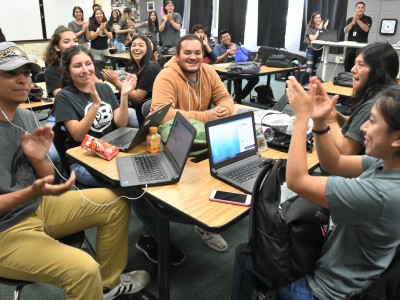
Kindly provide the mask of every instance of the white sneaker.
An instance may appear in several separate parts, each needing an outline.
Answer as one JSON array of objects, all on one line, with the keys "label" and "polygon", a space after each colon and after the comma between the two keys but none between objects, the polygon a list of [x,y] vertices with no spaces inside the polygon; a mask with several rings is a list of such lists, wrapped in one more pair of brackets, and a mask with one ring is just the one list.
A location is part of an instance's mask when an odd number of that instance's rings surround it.
[{"label": "white sneaker", "polygon": [[222,252],[226,251],[228,248],[228,246],[226,242],[222,237],[220,234],[213,233],[206,231],[202,229],[197,226],[194,226],[196,231],[207,245],[214,250]]},{"label": "white sneaker", "polygon": [[141,270],[137,271],[134,271],[120,275],[120,279],[121,283],[108,292],[104,294],[104,300],[110,300],[122,295],[135,293],[143,289],[150,281],[150,276],[148,272]]}]

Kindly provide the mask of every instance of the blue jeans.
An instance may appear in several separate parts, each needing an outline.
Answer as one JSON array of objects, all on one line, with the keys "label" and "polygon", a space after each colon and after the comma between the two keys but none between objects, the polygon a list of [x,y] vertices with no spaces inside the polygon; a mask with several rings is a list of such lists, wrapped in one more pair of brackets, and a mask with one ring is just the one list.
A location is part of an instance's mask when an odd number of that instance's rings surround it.
[{"label": "blue jeans", "polygon": [[127,127],[138,128],[139,128],[139,124],[137,116],[136,110],[132,108],[128,108],[128,122]]},{"label": "blue jeans", "polygon": [[306,50],[306,70],[304,74],[303,75],[301,84],[304,85],[309,83],[309,78],[316,75],[316,71],[318,67],[321,60],[322,54],[322,50],[315,50],[311,48],[308,47]]},{"label": "blue jeans", "polygon": [[[254,288],[254,276],[256,277],[268,287],[272,287],[272,281],[268,278],[258,273],[254,268],[254,267],[251,255],[243,254],[239,245],[236,252],[234,269],[232,293],[230,300],[251,299]],[[285,300],[313,300],[318,299],[313,296],[312,292],[305,277],[303,277],[292,283],[278,288],[278,295]]]},{"label": "blue jeans", "polygon": [[[60,157],[53,143],[52,143],[48,152],[48,156],[55,166],[56,165],[59,163],[60,159]],[[54,115],[49,115],[46,124],[50,125],[52,128],[55,124],[55,119]]]},{"label": "blue jeans", "polygon": [[115,48],[117,51],[117,53],[126,52],[125,44],[121,43],[117,41],[115,41],[114,44]]}]

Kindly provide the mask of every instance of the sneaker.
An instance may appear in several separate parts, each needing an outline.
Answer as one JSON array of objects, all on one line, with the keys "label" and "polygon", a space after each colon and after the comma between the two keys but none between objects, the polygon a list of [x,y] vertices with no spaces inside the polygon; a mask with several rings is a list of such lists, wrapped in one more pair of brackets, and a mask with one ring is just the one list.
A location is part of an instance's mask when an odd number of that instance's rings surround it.
[{"label": "sneaker", "polygon": [[206,231],[202,229],[197,226],[194,226],[196,231],[207,245],[214,250],[222,252],[226,251],[228,248],[228,246],[226,242],[222,237],[220,234],[213,233]]},{"label": "sneaker", "polygon": [[[141,252],[151,261],[154,263],[158,263],[158,244],[156,240],[152,236],[146,237],[142,235],[141,236],[135,246]],[[170,255],[169,263],[172,265],[178,265],[182,264],[186,257],[184,253],[178,248],[171,243],[169,243],[169,257]]]},{"label": "sneaker", "polygon": [[139,271],[133,271],[129,273],[121,274],[120,277],[120,283],[115,287],[108,292],[104,294],[104,299],[109,300],[113,299],[121,295],[124,295],[136,293],[146,287],[150,280],[150,274],[145,271],[141,270]]}]

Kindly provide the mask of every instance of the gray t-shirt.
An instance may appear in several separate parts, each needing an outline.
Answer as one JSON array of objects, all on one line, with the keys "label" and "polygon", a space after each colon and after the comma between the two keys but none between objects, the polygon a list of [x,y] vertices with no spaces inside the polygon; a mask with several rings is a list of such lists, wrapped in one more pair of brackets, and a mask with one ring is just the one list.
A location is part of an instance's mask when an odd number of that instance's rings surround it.
[{"label": "gray t-shirt", "polygon": [[[23,153],[21,146],[21,141],[24,131],[12,125],[6,121],[0,121],[0,137],[1,151],[0,176],[0,194],[5,194],[21,190],[32,185],[36,178],[32,167],[28,159]],[[0,215],[0,231],[3,231],[13,226],[33,213],[40,204],[41,199],[38,197],[26,202],[11,210]],[[30,111],[22,108],[17,108],[16,114],[11,122],[15,125],[20,127],[31,134],[37,126]]]},{"label": "gray t-shirt", "polygon": [[[127,33],[118,34],[117,32],[116,37],[116,41],[120,42],[121,43],[125,44],[127,37],[128,33],[126,32]],[[121,30],[125,30],[128,29],[128,26],[125,20],[121,19],[120,19],[118,23],[118,26],[119,24]]]},{"label": "gray t-shirt", "polygon": [[400,207],[399,203],[400,181],[400,171],[382,171],[383,161],[371,157],[363,156],[363,174],[358,178],[350,179],[332,176],[328,178],[326,190],[328,204],[335,227],[322,248],[321,257],[316,263],[313,274],[306,275],[308,282],[315,296],[321,299],[344,299],[348,293],[361,290],[366,287],[386,269],[395,255],[396,249],[400,243]]},{"label": "gray t-shirt", "polygon": [[373,98],[360,105],[351,115],[342,128],[342,132],[346,137],[350,138],[355,141],[362,145],[363,150],[364,148],[364,133],[360,130],[361,125],[365,123],[370,117],[371,110],[373,106],[377,100],[377,97],[373,97]]},{"label": "gray t-shirt", "polygon": [[[72,21],[68,23],[68,28],[72,30],[75,33],[80,32],[82,29],[82,25],[80,25],[76,23],[73,21]],[[83,44],[81,43],[86,43],[89,41],[86,39],[86,35],[84,31],[78,38],[78,43]]]},{"label": "gray t-shirt", "polygon": [[[161,32],[161,37],[162,45],[165,46],[172,46],[176,47],[177,44],[180,38],[180,30],[177,30],[173,27],[169,21],[167,21],[163,32]],[[174,12],[172,16],[173,21],[178,24],[182,24],[182,18],[180,14]]]}]

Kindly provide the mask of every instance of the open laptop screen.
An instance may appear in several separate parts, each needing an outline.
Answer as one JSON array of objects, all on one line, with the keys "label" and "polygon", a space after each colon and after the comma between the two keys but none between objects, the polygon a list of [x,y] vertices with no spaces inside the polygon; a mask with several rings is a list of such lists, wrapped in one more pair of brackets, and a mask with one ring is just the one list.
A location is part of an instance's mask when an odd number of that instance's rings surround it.
[{"label": "open laptop screen", "polygon": [[247,154],[247,153],[256,151],[256,143],[255,139],[253,118],[248,115],[241,118],[216,125],[208,127],[209,145],[211,152],[212,165],[218,164],[230,159]]}]

